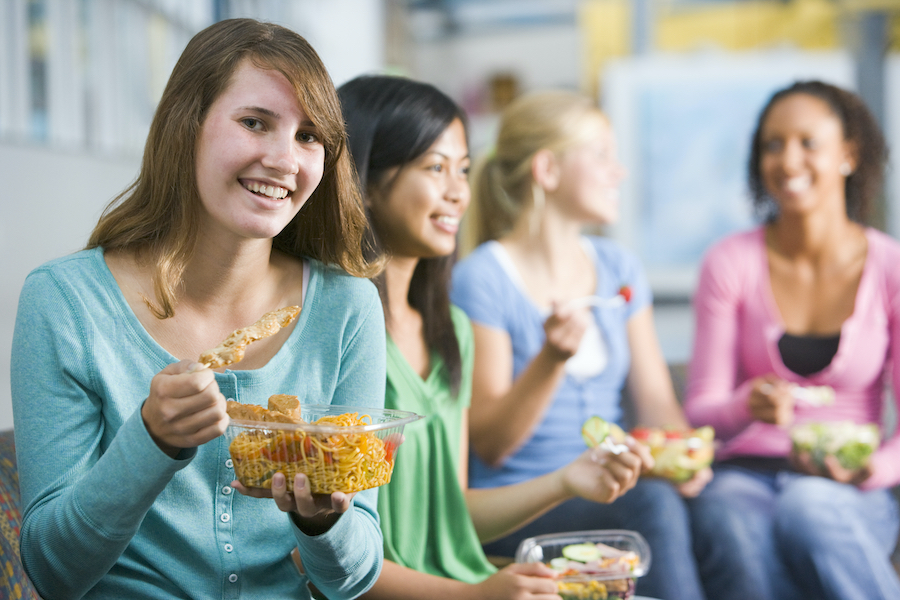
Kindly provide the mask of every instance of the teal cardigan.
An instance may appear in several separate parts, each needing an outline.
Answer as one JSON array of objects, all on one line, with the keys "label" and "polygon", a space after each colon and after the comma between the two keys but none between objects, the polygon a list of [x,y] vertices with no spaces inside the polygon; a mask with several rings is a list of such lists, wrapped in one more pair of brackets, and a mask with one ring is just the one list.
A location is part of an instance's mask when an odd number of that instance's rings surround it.
[{"label": "teal cardigan", "polygon": [[[306,537],[271,500],[245,497],[229,487],[234,475],[225,438],[217,438],[172,460],[151,440],[139,412],[154,374],[178,359],[159,346],[139,323],[107,267],[100,248],[54,260],[29,274],[21,294],[12,347],[11,381],[23,514],[20,554],[28,575],[45,598],[308,598],[307,578],[331,599],[352,598],[367,590],[379,575],[383,553],[374,490],[358,493],[351,508],[326,534]],[[221,393],[241,402],[265,405],[271,393],[297,394],[302,402],[382,407],[385,382],[385,339],[383,313],[373,284],[310,260],[311,271],[303,309],[288,341],[264,368],[215,374]],[[307,575],[301,576],[289,556],[298,546]]]}]

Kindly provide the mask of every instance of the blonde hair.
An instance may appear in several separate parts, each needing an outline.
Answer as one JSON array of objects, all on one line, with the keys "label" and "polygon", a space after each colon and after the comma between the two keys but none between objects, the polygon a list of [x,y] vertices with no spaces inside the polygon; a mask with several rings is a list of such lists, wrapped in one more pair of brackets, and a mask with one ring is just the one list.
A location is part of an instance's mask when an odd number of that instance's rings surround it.
[{"label": "blonde hair", "polygon": [[175,65],[151,124],[138,179],[109,204],[89,239],[87,248],[122,249],[153,265],[155,302],[146,301],[157,318],[171,318],[185,267],[194,252],[201,211],[195,164],[197,138],[211,105],[226,90],[238,66],[246,59],[259,68],[276,70],[285,76],[296,91],[298,102],[315,125],[325,148],[323,179],[295,217],[273,240],[273,247],[295,256],[305,256],[338,266],[354,276],[372,277],[379,267],[363,258],[361,244],[366,228],[366,220],[353,166],[347,149],[346,132],[337,93],[319,56],[303,37],[286,28],[249,19],[231,19],[215,23],[194,36]]},{"label": "blonde hair", "polygon": [[548,150],[558,156],[573,147],[590,140],[597,130],[591,123],[606,123],[606,118],[592,100],[580,94],[563,91],[543,91],[522,96],[509,105],[502,114],[495,149],[479,162],[472,177],[472,203],[467,216],[466,245],[471,248],[483,242],[501,237],[510,230],[532,194],[532,160],[539,151]]}]

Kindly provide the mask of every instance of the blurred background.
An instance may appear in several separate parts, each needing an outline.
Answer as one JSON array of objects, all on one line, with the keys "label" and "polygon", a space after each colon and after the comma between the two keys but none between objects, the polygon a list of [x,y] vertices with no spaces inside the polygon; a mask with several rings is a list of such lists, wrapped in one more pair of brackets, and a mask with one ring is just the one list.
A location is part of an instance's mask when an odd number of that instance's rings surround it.
[{"label": "blurred background", "polygon": [[[692,341],[690,302],[699,260],[710,243],[731,232],[754,225],[745,180],[750,132],[760,109],[772,91],[797,79],[819,78],[860,92],[881,123],[892,148],[900,147],[900,0],[0,0],[0,239],[0,430],[12,427],[9,378],[10,347],[19,292],[27,273],[47,260],[81,249],[104,207],[136,177],[147,129],[171,68],[191,36],[217,19],[244,16],[280,23],[306,36],[321,55],[337,86],[361,73],[385,72],[407,75],[434,84],[457,100],[470,116],[473,157],[489,150],[499,111],[520,93],[547,88],[577,89],[594,98],[611,119],[629,176],[622,189],[622,220],[605,232],[639,254],[648,271],[655,294],[655,314],[664,352],[669,362],[686,362]],[[900,173],[891,168],[883,196],[870,224],[897,237],[900,232]]]}]

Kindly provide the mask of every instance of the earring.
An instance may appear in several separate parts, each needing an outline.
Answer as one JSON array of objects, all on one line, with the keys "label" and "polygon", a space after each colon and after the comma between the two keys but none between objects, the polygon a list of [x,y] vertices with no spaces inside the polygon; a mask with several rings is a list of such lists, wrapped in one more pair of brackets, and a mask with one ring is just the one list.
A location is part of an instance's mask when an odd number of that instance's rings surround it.
[{"label": "earring", "polygon": [[532,182],[532,197],[533,201],[532,206],[532,211],[530,217],[529,227],[531,235],[536,235],[540,228],[540,224],[546,201],[545,193],[543,187],[536,182]]},{"label": "earring", "polygon": [[852,168],[849,162],[843,162],[839,167],[839,172],[842,176],[847,177],[853,173]]}]

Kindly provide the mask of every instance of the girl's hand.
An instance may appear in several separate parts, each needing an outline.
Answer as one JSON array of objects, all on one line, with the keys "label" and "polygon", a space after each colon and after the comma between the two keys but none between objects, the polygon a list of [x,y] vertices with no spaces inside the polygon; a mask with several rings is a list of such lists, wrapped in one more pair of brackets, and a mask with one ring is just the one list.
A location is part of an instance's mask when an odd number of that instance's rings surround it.
[{"label": "girl's hand", "polygon": [[824,460],[824,464],[820,466],[812,457],[809,452],[802,452],[792,451],[790,458],[792,464],[797,471],[801,473],[828,478],[841,483],[858,486],[872,475],[871,467],[866,465],[856,470],[850,470],[843,467],[835,456],[827,455]]},{"label": "girl's hand", "polygon": [[588,326],[590,315],[588,308],[581,308],[569,309],[564,306],[561,307],[554,303],[552,313],[543,324],[545,335],[545,340],[542,350],[559,362],[564,362],[573,356],[577,351],[583,336]]},{"label": "girl's hand", "polygon": [[475,598],[487,600],[560,600],[554,571],[542,563],[514,563],[504,568],[485,580],[475,585],[476,591]]},{"label": "girl's hand", "polygon": [[693,498],[697,496],[713,478],[713,472],[710,466],[696,472],[690,480],[674,486],[681,496],[685,498]]},{"label": "girl's hand", "polygon": [[754,419],[767,423],[783,426],[789,426],[794,420],[794,400],[791,390],[794,384],[791,384],[771,374],[754,379],[748,403],[749,410]]},{"label": "girl's hand", "polygon": [[213,371],[195,362],[184,360],[169,365],[152,378],[150,392],[141,409],[141,414],[150,435],[160,448],[170,456],[175,457],[182,448],[193,448],[218,437],[224,433],[229,423],[229,418],[226,411],[226,400],[219,390]]},{"label": "girl's hand", "polygon": [[284,473],[278,472],[273,476],[271,489],[263,488],[247,488],[236,480],[231,483],[232,487],[244,495],[257,498],[273,498],[279,510],[295,515],[295,522],[301,530],[310,535],[315,535],[328,530],[340,516],[351,508],[355,493],[335,492],[331,494],[311,494],[307,476],[303,474],[295,475],[292,487],[288,489]]},{"label": "girl's hand", "polygon": [[643,469],[652,468],[653,460],[646,448],[629,438],[625,443],[630,449],[617,455],[612,453],[600,446],[589,449],[561,470],[565,487],[571,495],[602,503],[611,503],[635,485]]}]

